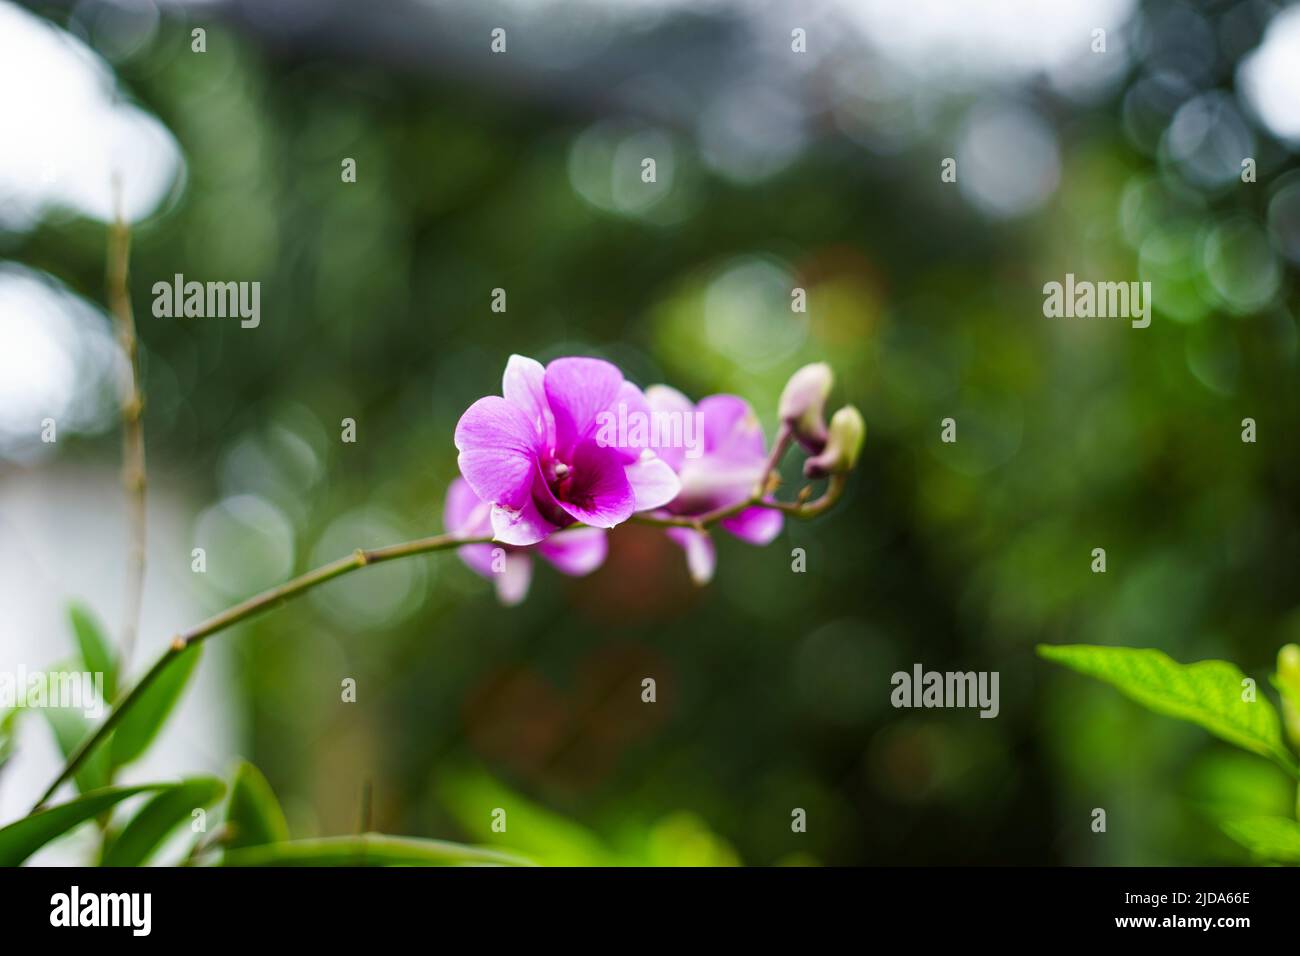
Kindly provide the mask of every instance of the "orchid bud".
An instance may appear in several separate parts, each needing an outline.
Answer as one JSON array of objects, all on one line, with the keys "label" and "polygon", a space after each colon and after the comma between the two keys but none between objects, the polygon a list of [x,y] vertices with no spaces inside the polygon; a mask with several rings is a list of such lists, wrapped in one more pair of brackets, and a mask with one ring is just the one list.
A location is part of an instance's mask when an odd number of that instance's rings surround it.
[{"label": "orchid bud", "polygon": [[825,445],[821,453],[806,460],[804,470],[805,476],[809,478],[822,478],[832,474],[848,473],[855,466],[865,440],[866,426],[861,414],[853,405],[841,407],[831,420]]},{"label": "orchid bud", "polygon": [[825,404],[833,383],[833,372],[827,363],[814,363],[802,367],[791,376],[784,388],[779,399],[779,416],[783,424],[790,428],[797,441],[812,453],[821,452],[827,440],[827,432],[824,417]]},{"label": "orchid bud", "polygon": [[1288,643],[1279,650],[1277,665],[1277,679],[1281,692],[1283,708],[1283,716],[1287,734],[1293,745],[1300,747],[1300,646]]}]

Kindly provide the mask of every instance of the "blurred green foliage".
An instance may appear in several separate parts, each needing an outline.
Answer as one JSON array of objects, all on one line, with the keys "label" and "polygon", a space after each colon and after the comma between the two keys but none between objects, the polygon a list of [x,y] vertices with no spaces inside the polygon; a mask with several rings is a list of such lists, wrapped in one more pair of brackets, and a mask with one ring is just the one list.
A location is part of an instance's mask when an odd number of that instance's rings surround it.
[{"label": "blurred green foliage", "polygon": [[[498,608],[488,586],[445,554],[368,570],[254,621],[233,636],[240,676],[228,699],[248,728],[247,754],[265,771],[298,836],[352,833],[367,780],[376,830],[492,843],[490,809],[508,808],[503,847],[548,863],[1180,863],[1246,860],[1218,831],[1205,805],[1251,800],[1272,814],[1292,807],[1278,772],[1264,764],[1243,772],[1226,747],[1035,659],[1035,642],[1156,646],[1181,661],[1221,656],[1262,678],[1278,645],[1300,634],[1294,566],[1300,539],[1300,457],[1294,271],[1267,252],[1232,258],[1257,239],[1287,162],[1273,162],[1255,186],[1204,194],[1123,132],[1123,87],[1062,122],[1060,189],[1042,211],[1012,223],[990,223],[937,183],[938,141],[882,159],[828,141],[762,185],[745,188],[714,177],[679,143],[682,215],[665,224],[612,215],[583,201],[570,183],[569,150],[589,119],[488,93],[472,81],[432,80],[345,58],[277,57],[243,34],[210,28],[207,55],[189,56],[185,25],[166,20],[153,46],[118,67],[124,83],[175,132],[187,158],[186,182],[164,213],[136,229],[131,278],[143,350],[151,479],[216,504],[196,520],[196,544],[208,546],[212,609],[348,550],[441,530],[442,494],[456,472],[453,425],[470,401],[497,390],[507,355],[604,354],[641,385],[667,380],[694,397],[726,389],[750,399],[771,430],[779,386],[803,361],[828,360],[838,373],[834,401],[862,408],[871,435],[844,504],[761,550],[724,539],[714,585],[693,591],[680,552],[649,528],[620,528],[604,569],[576,582],[543,570],[522,608]],[[1068,273],[1153,281],[1157,308],[1150,329],[1044,320],[1040,287]],[[967,711],[891,711],[889,674],[913,665],[1001,672],[1001,717],[988,722]],[[261,280],[263,324],[152,318],[150,285],[172,277]],[[92,299],[102,297],[103,228],[59,220],[30,235],[14,253]],[[808,315],[790,314],[789,287],[809,289]],[[939,421],[951,415],[961,428],[955,446],[939,442]],[[1091,834],[1088,812],[1108,807],[1110,835]],[[114,461],[115,437],[77,451]],[[358,703],[339,705],[342,677],[357,679]],[[657,677],[659,702],[640,703],[642,677]],[[340,158],[357,158],[357,183],[340,183]],[[357,420],[357,444],[337,441],[342,418]],[[1241,419],[1257,419],[1259,443],[1241,443]],[[1090,550],[1108,551],[1108,573],[1089,572]],[[790,573],[793,547],[807,549],[808,573]],[[508,289],[508,313],[488,309],[494,287]],[[808,810],[807,834],[790,832],[793,807]],[[1261,254],[1277,274],[1254,274]]]}]

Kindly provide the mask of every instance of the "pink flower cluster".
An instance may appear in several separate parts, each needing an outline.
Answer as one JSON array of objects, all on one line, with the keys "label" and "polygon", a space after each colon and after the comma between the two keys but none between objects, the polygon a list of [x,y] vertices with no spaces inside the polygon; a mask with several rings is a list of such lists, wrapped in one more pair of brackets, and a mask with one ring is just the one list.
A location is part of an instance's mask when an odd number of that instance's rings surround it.
[{"label": "pink flower cluster", "polygon": [[[514,354],[506,364],[501,395],[480,398],[462,416],[454,432],[461,476],[451,484],[443,518],[448,532],[469,537],[492,537],[492,542],[463,545],[458,552],[469,568],[495,581],[500,601],[513,605],[527,595],[534,553],[568,575],[585,575],[600,566],[607,553],[606,532],[639,512],[661,517],[692,517],[739,505],[752,497],[769,466],[764,434],[750,404],[733,395],[711,395],[694,404],[673,388],[657,384],[642,391],[609,362],[585,357],[562,357],[545,365]],[[782,427],[813,451],[828,451],[822,409],[830,384],[830,369],[820,364],[799,370],[782,396]],[[782,512],[755,505],[724,517],[719,526],[745,541],[764,546],[781,533]],[[665,533],[684,549],[692,577],[701,584],[712,576],[716,555],[708,533],[691,527],[668,527]]]}]

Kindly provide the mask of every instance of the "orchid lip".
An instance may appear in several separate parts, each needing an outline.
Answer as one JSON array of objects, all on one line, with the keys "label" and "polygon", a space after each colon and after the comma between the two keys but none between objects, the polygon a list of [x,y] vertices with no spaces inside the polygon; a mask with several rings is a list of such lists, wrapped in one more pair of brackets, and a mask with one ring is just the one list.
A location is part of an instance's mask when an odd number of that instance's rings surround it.
[{"label": "orchid lip", "polygon": [[575,476],[574,470],[566,463],[556,458],[552,457],[546,459],[542,466],[542,471],[548,487],[556,501],[569,501],[568,493]]},{"label": "orchid lip", "polygon": [[574,523],[574,518],[559,504],[566,499],[566,494],[574,476],[573,470],[565,463],[550,459],[539,463],[538,475],[532,491],[533,502],[542,516],[560,529]]}]

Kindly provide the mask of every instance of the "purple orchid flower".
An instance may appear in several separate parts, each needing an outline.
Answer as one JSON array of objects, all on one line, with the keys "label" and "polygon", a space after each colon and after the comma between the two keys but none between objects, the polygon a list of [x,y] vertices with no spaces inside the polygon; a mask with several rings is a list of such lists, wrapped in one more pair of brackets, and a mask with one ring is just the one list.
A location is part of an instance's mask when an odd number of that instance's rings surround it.
[{"label": "purple orchid flower", "polygon": [[[644,395],[653,414],[678,418],[697,415],[700,423],[698,447],[653,447],[659,458],[674,469],[681,483],[681,490],[661,513],[682,516],[700,515],[747,499],[763,476],[767,461],[763,429],[749,404],[737,396],[724,394],[708,396],[695,405],[675,389],[660,384],[648,388]],[[782,531],[783,517],[779,511],[753,506],[720,521],[722,527],[740,539],[759,546],[768,544]],[[685,550],[689,572],[697,584],[707,583],[714,573],[716,554],[710,535],[690,528],[668,528],[666,534]]]},{"label": "purple orchid flower", "polygon": [[[603,563],[607,553],[606,531],[598,528],[576,528],[559,532],[528,548],[488,543],[465,545],[457,549],[457,554],[467,566],[480,575],[494,581],[499,600],[508,607],[520,603],[528,593],[532,572],[530,551],[534,551],[563,573],[574,576],[588,575]],[[457,477],[449,487],[444,506],[444,525],[447,532],[468,537],[485,536],[491,532],[491,505],[481,499],[464,479]],[[499,548],[503,554],[494,554]]]},{"label": "purple orchid flower", "polygon": [[497,542],[518,546],[536,544],[554,532],[577,522],[595,528],[613,528],[637,512],[660,507],[675,498],[681,485],[673,469],[651,450],[648,439],[621,435],[610,441],[603,425],[623,412],[647,409],[645,396],[609,362],[591,358],[570,357],[553,360],[546,368],[534,360],[512,354],[503,377],[503,395],[480,398],[462,415],[454,433],[461,473],[478,498],[490,504],[489,524]]}]

